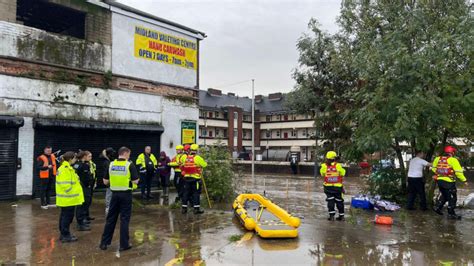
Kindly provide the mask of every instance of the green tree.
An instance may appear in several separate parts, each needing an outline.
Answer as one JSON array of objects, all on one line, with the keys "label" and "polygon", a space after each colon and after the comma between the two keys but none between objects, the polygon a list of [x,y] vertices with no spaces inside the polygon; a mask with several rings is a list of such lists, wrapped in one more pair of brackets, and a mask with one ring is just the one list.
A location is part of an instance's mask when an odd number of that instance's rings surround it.
[{"label": "green tree", "polygon": [[204,171],[203,175],[210,198],[214,201],[222,202],[223,201],[233,200],[234,192],[233,180],[234,176],[231,160],[229,153],[225,146],[221,145],[214,146],[203,147],[201,156],[205,159],[208,164]]},{"label": "green tree", "polygon": [[[471,13],[472,6],[465,1],[343,1],[340,16],[338,20],[339,32],[331,36],[324,33],[325,43],[318,42],[320,35],[303,36],[298,43],[300,54],[300,67],[295,75],[297,84],[292,96],[295,99],[306,99],[322,110],[339,114],[335,118],[348,127],[349,139],[354,150],[370,153],[376,151],[394,152],[401,163],[402,172],[406,172],[402,156],[402,147],[406,142],[413,149],[428,150],[428,160],[451,137],[460,137],[473,140],[474,118],[472,107],[474,102],[473,83],[473,65],[472,61],[474,37],[474,25]],[[348,104],[341,108],[334,108],[332,98]],[[322,77],[331,77],[339,81],[330,80],[329,84],[320,82]],[[314,23],[310,23],[310,32],[320,32]],[[315,43],[319,45],[301,50],[306,43]],[[329,53],[329,58],[321,57],[321,53]],[[294,101],[290,103],[293,108],[298,102]],[[326,64],[314,64],[315,60]],[[297,72],[304,73],[303,78]],[[326,137],[332,137],[329,133]]]}]

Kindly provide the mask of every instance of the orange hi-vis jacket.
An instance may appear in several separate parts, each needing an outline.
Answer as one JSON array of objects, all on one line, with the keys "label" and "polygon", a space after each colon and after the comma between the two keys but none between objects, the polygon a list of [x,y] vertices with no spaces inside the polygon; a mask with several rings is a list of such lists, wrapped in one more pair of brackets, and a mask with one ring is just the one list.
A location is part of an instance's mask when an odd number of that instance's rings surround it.
[{"label": "orange hi-vis jacket", "polygon": [[[53,175],[56,176],[57,172],[56,156],[54,154],[50,154],[51,158],[53,169],[52,167],[53,173]],[[40,170],[39,175],[39,176],[41,179],[45,179],[50,178],[49,173],[50,169],[48,168],[44,170]],[[49,164],[47,156],[43,154],[44,155],[40,155],[37,160],[41,160],[43,162],[43,166],[47,168]]]},{"label": "orange hi-vis jacket", "polygon": [[183,153],[179,154],[177,154],[171,161],[168,165],[172,167],[173,168],[175,172],[181,172],[181,165],[182,157],[187,155]]}]

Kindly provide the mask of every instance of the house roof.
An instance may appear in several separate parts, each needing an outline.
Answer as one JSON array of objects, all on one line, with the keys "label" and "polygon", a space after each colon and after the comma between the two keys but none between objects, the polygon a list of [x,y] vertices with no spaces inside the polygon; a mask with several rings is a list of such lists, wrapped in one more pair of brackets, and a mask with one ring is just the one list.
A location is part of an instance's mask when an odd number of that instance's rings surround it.
[{"label": "house roof", "polygon": [[224,107],[228,107],[233,106],[242,108],[244,111],[249,112],[251,111],[251,99],[243,97],[228,95],[224,94],[218,95],[212,94],[204,90],[199,90],[199,105],[211,109],[220,109]]},{"label": "house roof", "polygon": [[[211,92],[203,90],[199,90],[199,105],[208,109],[213,109],[217,110],[226,107],[234,106],[242,108],[244,112],[251,112],[251,108],[252,100],[247,97],[241,97],[232,95],[224,94],[217,94],[212,92],[217,90],[212,90]],[[285,94],[282,94],[280,98],[276,99],[271,99],[272,97],[266,96],[262,96],[260,101],[256,102],[255,107],[260,113],[281,113],[288,112],[288,109],[285,108],[284,103],[286,96]]]}]

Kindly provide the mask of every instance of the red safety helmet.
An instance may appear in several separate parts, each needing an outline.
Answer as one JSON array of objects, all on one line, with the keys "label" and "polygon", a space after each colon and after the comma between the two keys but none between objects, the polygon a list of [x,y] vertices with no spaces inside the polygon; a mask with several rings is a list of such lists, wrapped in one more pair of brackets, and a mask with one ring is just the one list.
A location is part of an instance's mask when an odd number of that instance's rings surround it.
[{"label": "red safety helmet", "polygon": [[185,144],[184,147],[184,151],[187,152],[190,150],[191,145],[187,144]]},{"label": "red safety helmet", "polygon": [[447,153],[454,153],[456,152],[456,148],[455,148],[451,146],[447,146],[444,148],[444,152]]}]

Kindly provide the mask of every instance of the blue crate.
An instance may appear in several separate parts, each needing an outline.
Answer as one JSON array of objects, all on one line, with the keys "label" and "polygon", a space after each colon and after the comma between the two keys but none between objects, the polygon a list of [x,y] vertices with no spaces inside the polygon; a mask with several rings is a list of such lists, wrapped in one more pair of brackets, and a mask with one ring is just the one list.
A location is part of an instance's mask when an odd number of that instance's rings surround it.
[{"label": "blue crate", "polygon": [[370,210],[374,208],[374,206],[367,200],[363,200],[352,198],[351,201],[351,205],[353,208],[370,209]]}]

